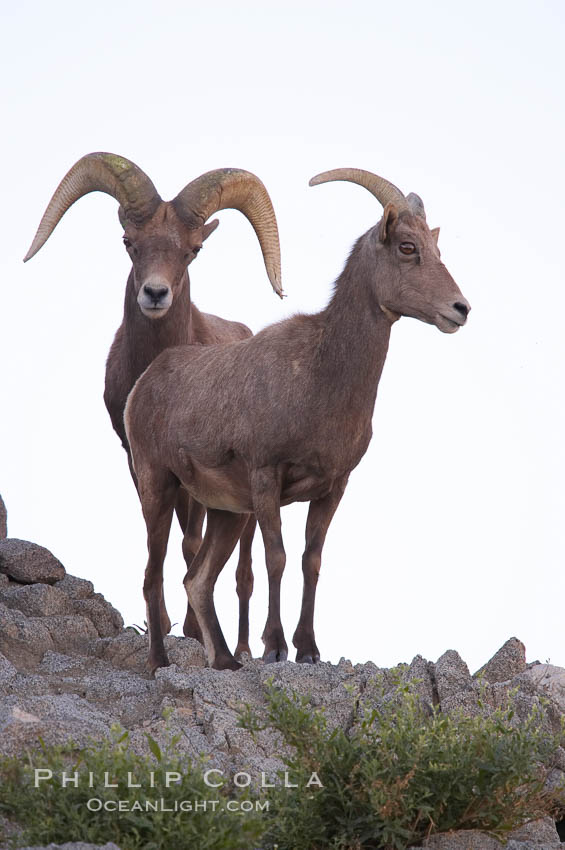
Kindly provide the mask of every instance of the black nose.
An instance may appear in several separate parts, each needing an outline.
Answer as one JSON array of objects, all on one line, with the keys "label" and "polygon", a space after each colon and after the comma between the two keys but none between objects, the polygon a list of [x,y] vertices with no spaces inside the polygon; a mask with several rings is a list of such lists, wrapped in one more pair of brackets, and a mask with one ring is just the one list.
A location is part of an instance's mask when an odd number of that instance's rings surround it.
[{"label": "black nose", "polygon": [[464,318],[467,318],[469,311],[469,306],[460,302],[456,302],[453,306],[457,311],[461,313]]},{"label": "black nose", "polygon": [[152,300],[156,306],[168,293],[168,288],[163,285],[154,285],[146,284],[143,288],[144,293]]}]

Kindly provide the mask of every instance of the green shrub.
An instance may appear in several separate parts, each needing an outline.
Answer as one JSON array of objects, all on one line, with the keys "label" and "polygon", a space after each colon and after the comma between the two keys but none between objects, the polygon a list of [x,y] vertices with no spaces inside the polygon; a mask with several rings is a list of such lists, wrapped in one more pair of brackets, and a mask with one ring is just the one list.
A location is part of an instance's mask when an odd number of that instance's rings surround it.
[{"label": "green shrub", "polygon": [[[205,765],[203,761],[193,764],[190,759],[174,754],[179,737],[172,735],[165,751],[161,751],[156,741],[147,735],[152,756],[144,757],[135,754],[130,746],[128,733],[115,727],[111,740],[103,740],[78,751],[71,744],[61,747],[45,747],[28,755],[26,759],[14,757],[0,759],[0,813],[24,827],[24,841],[31,845],[80,841],[104,844],[112,840],[123,850],[239,850],[245,847],[255,847],[266,825],[264,815],[255,811],[227,811],[226,803],[253,805],[256,799],[245,790],[232,787],[212,788],[204,782]],[[165,808],[174,809],[183,801],[199,801],[199,811],[164,811],[160,804],[157,811],[144,811],[147,800],[154,801],[165,800]],[[90,811],[86,803],[93,798],[113,806],[124,800],[126,811]],[[60,783],[63,770],[68,774],[79,773],[78,788],[71,784],[63,788]],[[40,781],[38,787],[34,787],[35,769],[52,770],[53,780]],[[166,787],[166,772],[178,772],[182,778]],[[129,785],[140,784],[142,788],[128,787],[128,773],[132,774]],[[90,771],[94,779],[94,787],[88,785]],[[104,784],[117,784],[116,788],[106,788]],[[154,787],[150,787],[152,772]]]},{"label": "green shrub", "polygon": [[[377,708],[366,710],[362,720],[349,735],[341,729],[329,730],[323,711],[313,711],[307,698],[287,694],[270,684],[266,713],[260,717],[248,708],[242,718],[242,725],[253,732],[270,726],[280,732],[293,754],[284,760],[300,790],[292,792],[281,787],[273,792],[269,815],[270,827],[262,845],[280,850],[381,850],[387,848],[402,850],[434,832],[475,828],[500,836],[527,821],[543,816],[552,810],[553,802],[543,790],[547,767],[564,736],[548,733],[542,708],[535,709],[525,721],[517,723],[512,708],[474,717],[442,714],[424,706],[411,686],[398,682],[392,693],[382,697]],[[319,776],[324,788],[313,785],[302,791],[313,771]]]},{"label": "green shrub", "polygon": [[[518,723],[511,707],[482,716],[445,715],[424,706],[411,687],[399,681],[390,691],[390,682],[352,730],[330,729],[323,711],[312,709],[308,699],[268,686],[266,708],[260,715],[248,708],[242,712],[241,725],[253,732],[266,728],[278,730],[290,754],[284,757],[292,787],[279,786],[255,792],[228,784],[216,789],[205,783],[204,773],[209,765],[176,754],[179,736],[171,736],[164,750],[147,734],[151,755],[143,758],[132,751],[128,733],[115,727],[112,737],[77,751],[72,745],[44,748],[23,758],[0,758],[0,814],[24,826],[23,840],[31,845],[83,840],[94,843],[113,841],[124,850],[276,850],[404,850],[433,832],[475,828],[501,836],[522,823],[552,811],[553,800],[544,792],[545,774],[564,733],[550,734],[542,706]],[[86,803],[93,798],[112,805],[125,800],[126,811],[90,811]],[[34,785],[35,769],[50,769],[55,779]],[[61,787],[62,772],[79,774],[78,786]],[[178,808],[181,801],[199,801],[201,809],[186,812]],[[147,811],[144,802],[164,798],[166,807]],[[166,787],[166,772],[180,773],[180,780]],[[93,788],[86,782],[90,772],[93,776]],[[228,801],[240,808],[229,812]]]}]

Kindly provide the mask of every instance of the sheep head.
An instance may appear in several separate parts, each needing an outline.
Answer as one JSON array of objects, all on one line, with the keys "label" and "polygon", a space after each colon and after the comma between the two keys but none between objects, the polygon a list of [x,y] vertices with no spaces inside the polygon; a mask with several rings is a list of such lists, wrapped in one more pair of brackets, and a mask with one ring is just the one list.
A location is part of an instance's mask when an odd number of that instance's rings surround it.
[{"label": "sheep head", "polygon": [[102,191],[114,197],[119,203],[119,217],[124,230],[124,243],[132,261],[134,282],[139,307],[146,316],[157,319],[165,315],[182,283],[186,269],[219,222],[205,223],[213,213],[226,208],[238,209],[246,216],[254,228],[260,243],[268,276],[274,291],[282,297],[280,278],[280,249],[275,214],[266,189],[256,176],[240,169],[220,169],[206,173],[190,183],[170,202],[163,201],[151,181],[137,165],[121,156],[100,152],[85,155],[70,169],[55,192],[44,214],[33,242],[24,260],[29,260],[45,243],[64,214],[76,200],[93,191]]},{"label": "sheep head", "polygon": [[183,286],[187,267],[194,259],[202,247],[203,243],[219,224],[218,220],[190,229],[179,217],[170,203],[162,202],[153,216],[137,225],[121,213],[120,218],[124,229],[123,242],[132,262],[132,275],[134,290],[139,308],[147,318],[158,319],[165,315]]},{"label": "sheep head", "polygon": [[[409,316],[434,325],[442,332],[452,333],[465,323],[471,307],[441,260],[438,245],[439,228],[431,229],[427,226],[423,201],[414,192],[405,197],[395,185],[374,174],[357,169],[338,169],[317,175],[309,181],[311,186],[335,180],[346,180],[363,186],[375,196],[384,207],[383,218],[366,236],[367,261],[375,267],[375,296],[378,306],[392,323],[402,316]],[[383,274],[383,264],[387,268]]]}]

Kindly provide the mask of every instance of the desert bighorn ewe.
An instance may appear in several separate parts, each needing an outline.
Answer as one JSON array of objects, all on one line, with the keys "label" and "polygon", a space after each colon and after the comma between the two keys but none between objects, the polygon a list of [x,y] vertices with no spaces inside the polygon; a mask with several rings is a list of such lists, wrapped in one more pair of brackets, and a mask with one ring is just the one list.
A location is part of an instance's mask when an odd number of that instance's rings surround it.
[{"label": "desert bighorn ewe", "polygon": [[210,664],[219,669],[239,667],[225,641],[214,608],[213,587],[251,512],[257,517],[264,540],[269,583],[269,610],[263,637],[267,662],[288,657],[280,616],[280,583],[285,564],[279,508],[294,501],[310,501],[303,561],[304,589],[300,619],[293,639],[299,662],[319,660],[313,625],[315,593],[325,536],[350,474],[367,450],[372,434],[371,421],[393,322],[405,315],[433,324],[445,333],[454,333],[465,323],[470,307],[440,259],[436,232],[428,229],[421,200],[413,194],[406,197],[391,183],[373,174],[355,169],[339,169],[313,177],[311,185],[333,180],[348,180],[366,187],[384,206],[383,219],[356,242],[327,307],[316,315],[299,315],[268,327],[250,339],[224,346],[171,348],[158,357],[137,382],[126,404],[125,423],[148,533],[149,556],[144,587],[147,591],[151,670],[168,663],[159,613],[163,562],[177,491],[182,482],[192,497],[208,508],[207,529],[201,546],[188,568],[185,588],[200,625]]},{"label": "desert bighorn ewe", "polygon": [[[79,198],[93,191],[105,192],[118,201],[120,221],[124,229],[123,241],[132,263],[126,289],[123,321],[115,336],[107,361],[104,399],[114,427],[127,452],[131,470],[131,458],[123,422],[126,399],[135,382],[156,356],[169,347],[190,343],[212,344],[237,341],[251,336],[251,332],[245,325],[200,312],[191,301],[187,267],[218,224],[217,220],[206,223],[211,214],[226,208],[238,209],[246,216],[254,228],[260,243],[269,279],[276,293],[282,295],[280,279],[280,251],[276,218],[266,189],[255,175],[239,169],[227,168],[209,172],[192,181],[170,202],[163,202],[151,181],[137,165],[121,156],[100,152],[83,156],[64,177],[49,203],[25,260],[30,259],[45,243],[63,215]],[[248,650],[248,607],[253,585],[250,550],[256,521],[250,520],[241,539],[240,556],[236,577],[240,608],[240,626],[237,653]],[[183,552],[188,565],[200,546],[205,509],[179,487],[175,506],[184,534]],[[187,635],[202,638],[196,619],[189,605],[183,631]],[[161,629],[167,633],[171,626],[160,589]]]}]

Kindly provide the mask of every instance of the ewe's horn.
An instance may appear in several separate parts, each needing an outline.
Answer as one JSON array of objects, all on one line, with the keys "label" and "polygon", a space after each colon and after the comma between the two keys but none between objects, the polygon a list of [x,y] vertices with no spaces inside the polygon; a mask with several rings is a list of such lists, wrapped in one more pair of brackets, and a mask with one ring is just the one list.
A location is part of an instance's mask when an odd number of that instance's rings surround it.
[{"label": "ewe's horn", "polygon": [[425,208],[422,199],[417,194],[411,192],[406,196],[406,200],[412,212],[416,215],[426,220]]},{"label": "ewe's horn", "polygon": [[275,292],[282,298],[280,247],[277,223],[271,200],[263,183],[253,174],[244,170],[232,168],[225,168],[207,172],[191,182],[180,192],[172,202],[178,214],[192,227],[199,227],[212,215],[220,210],[230,208],[239,210],[247,217],[254,229],[260,244],[268,277]]},{"label": "ewe's horn", "polygon": [[352,168],[342,168],[328,171],[318,174],[309,181],[310,186],[318,185],[322,183],[334,181],[349,181],[364,187],[385,207],[387,203],[393,202],[399,211],[407,210],[413,212],[404,195],[395,185],[383,178],[364,170]]},{"label": "ewe's horn", "polygon": [[160,203],[161,199],[152,182],[139,167],[124,157],[104,152],[95,152],[82,157],[67,173],[56,190],[44,214],[32,244],[23,262],[35,255],[47,240],[64,214],[76,200],[93,191],[100,191],[108,194],[117,200],[122,209],[122,216],[130,219],[135,223],[140,223],[154,213]]}]

